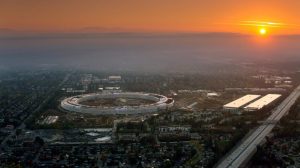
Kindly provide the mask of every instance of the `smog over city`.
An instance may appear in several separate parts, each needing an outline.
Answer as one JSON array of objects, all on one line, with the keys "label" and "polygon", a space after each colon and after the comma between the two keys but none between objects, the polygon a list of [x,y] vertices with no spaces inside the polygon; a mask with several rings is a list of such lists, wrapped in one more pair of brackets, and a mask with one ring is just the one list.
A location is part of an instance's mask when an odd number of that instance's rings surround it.
[{"label": "smog over city", "polygon": [[155,33],[116,32],[78,33],[41,33],[37,34],[20,32],[21,33],[7,33],[0,38],[1,48],[1,68],[9,69],[18,67],[33,68],[37,67],[54,68],[71,68],[101,70],[114,71],[173,72],[195,72],[199,71],[204,73],[225,68],[238,68],[243,64],[278,65],[283,64],[287,65],[291,64],[297,67],[299,60],[299,52],[300,36],[283,35],[279,36],[269,37],[273,39],[259,39],[250,35],[237,33]]}]

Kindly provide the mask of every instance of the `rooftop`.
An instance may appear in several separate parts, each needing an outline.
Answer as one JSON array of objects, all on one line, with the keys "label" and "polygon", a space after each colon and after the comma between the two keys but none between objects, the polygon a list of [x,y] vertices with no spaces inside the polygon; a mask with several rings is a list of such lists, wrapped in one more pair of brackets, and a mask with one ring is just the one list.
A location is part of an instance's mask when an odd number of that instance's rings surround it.
[{"label": "rooftop", "polygon": [[222,107],[226,108],[239,108],[256,99],[261,96],[259,95],[253,95],[250,94],[246,95],[242,97],[227,104]]},{"label": "rooftop", "polygon": [[252,109],[256,110],[260,109],[265,106],[269,104],[281,96],[281,94],[268,94],[263,97],[252,103],[245,107],[244,108],[249,110]]}]

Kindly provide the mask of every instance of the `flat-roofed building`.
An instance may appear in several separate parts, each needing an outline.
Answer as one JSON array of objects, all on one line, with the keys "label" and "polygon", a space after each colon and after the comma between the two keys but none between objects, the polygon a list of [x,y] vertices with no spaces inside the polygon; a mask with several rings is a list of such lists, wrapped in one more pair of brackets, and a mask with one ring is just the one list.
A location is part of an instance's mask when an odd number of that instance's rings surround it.
[{"label": "flat-roofed building", "polygon": [[120,76],[110,76],[107,78],[111,81],[119,81],[123,78]]},{"label": "flat-roofed building", "polygon": [[247,95],[246,95],[240,98],[229,103],[224,105],[223,108],[229,110],[233,110],[238,109],[253,101],[254,100],[255,100],[261,96],[259,95],[253,95],[249,94]]},{"label": "flat-roofed building", "polygon": [[258,110],[268,105],[277,99],[282,95],[280,94],[268,94],[263,97],[250,104],[243,108],[248,111],[253,111]]}]

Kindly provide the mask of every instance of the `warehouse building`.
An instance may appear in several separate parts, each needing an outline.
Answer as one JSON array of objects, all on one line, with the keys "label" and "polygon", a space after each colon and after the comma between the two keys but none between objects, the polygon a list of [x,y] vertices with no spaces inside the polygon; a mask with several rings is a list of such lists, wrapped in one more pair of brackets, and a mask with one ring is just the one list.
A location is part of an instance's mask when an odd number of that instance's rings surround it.
[{"label": "warehouse building", "polygon": [[247,111],[253,111],[258,110],[264,107],[265,106],[266,106],[273,102],[281,96],[280,94],[269,94],[265,95],[265,96],[250,104],[243,108]]},{"label": "warehouse building", "polygon": [[241,108],[251,102],[255,100],[261,96],[259,95],[253,95],[250,94],[246,95],[240,98],[229,103],[224,105],[223,108],[226,110],[236,110]]}]

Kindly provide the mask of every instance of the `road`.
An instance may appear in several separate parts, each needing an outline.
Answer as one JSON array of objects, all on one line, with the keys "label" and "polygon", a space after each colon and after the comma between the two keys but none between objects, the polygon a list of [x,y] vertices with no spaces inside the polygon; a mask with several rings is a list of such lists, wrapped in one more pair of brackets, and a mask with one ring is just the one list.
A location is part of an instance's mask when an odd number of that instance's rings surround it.
[{"label": "road", "polygon": [[58,86],[54,89],[49,90],[49,91],[48,95],[40,105],[25,119],[23,121],[20,125],[11,132],[8,136],[4,138],[0,145],[1,148],[6,148],[7,146],[7,141],[13,137],[15,134],[16,136],[16,131],[17,129],[21,129],[22,130],[26,128],[26,124],[25,124],[27,120],[28,120],[32,117],[34,113],[38,112],[50,99],[54,96],[55,90],[60,89],[66,81],[68,81],[69,78],[71,74],[67,74],[65,77]]},{"label": "road", "polygon": [[187,106],[188,109],[192,109],[194,106],[198,104],[198,102],[195,102]]},{"label": "road", "polygon": [[243,140],[238,146],[234,148],[234,150],[221,161],[217,166],[217,168],[235,168],[239,167],[243,164],[253,155],[256,150],[257,145],[261,144],[265,139],[265,138],[272,130],[276,124],[289,110],[292,105],[293,105],[300,95],[300,84],[281,104],[274,109],[272,113],[263,124],[256,129],[249,137]]}]

